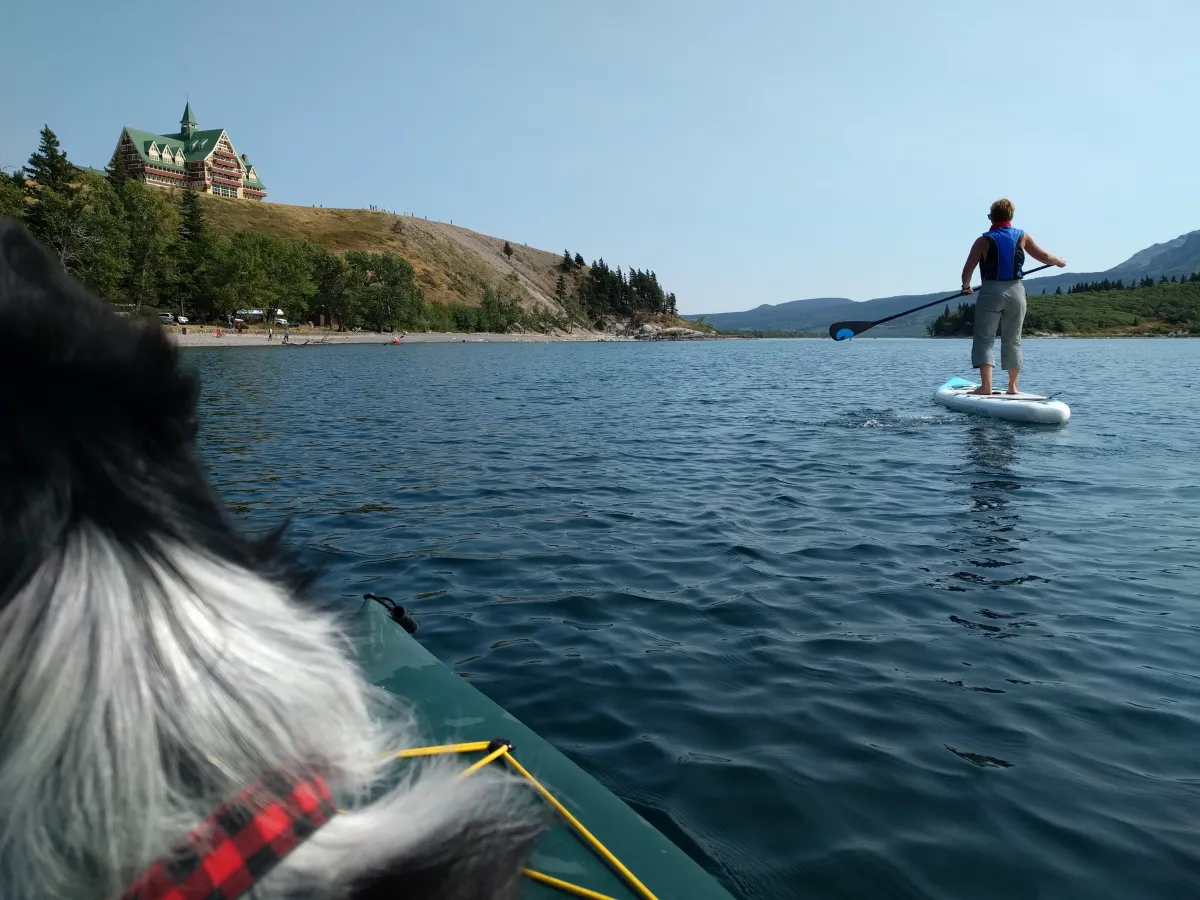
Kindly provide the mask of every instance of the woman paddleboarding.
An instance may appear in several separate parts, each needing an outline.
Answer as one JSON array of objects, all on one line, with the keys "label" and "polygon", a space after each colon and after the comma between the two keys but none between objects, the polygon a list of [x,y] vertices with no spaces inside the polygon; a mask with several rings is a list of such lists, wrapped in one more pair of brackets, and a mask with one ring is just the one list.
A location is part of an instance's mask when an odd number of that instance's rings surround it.
[{"label": "woman paddleboarding", "polygon": [[1001,333],[1001,367],[1008,372],[1008,394],[1016,394],[1021,361],[1021,333],[1026,312],[1026,300],[1022,268],[1026,253],[1044,264],[1065,267],[1067,261],[1043,250],[1029,234],[1012,226],[1014,206],[1007,198],[992,203],[988,216],[992,227],[974,241],[962,272],[962,295],[974,294],[970,285],[976,266],[980,267],[982,282],[976,302],[972,351],[972,366],[979,369],[981,385],[973,393],[991,396],[994,361],[994,343],[998,325]]}]

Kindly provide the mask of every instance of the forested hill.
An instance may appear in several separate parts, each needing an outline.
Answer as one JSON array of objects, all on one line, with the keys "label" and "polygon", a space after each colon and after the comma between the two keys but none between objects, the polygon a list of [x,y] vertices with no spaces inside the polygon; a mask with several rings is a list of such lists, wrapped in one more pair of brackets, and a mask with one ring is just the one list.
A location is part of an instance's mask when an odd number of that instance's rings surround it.
[{"label": "forested hill", "polygon": [[[1200,334],[1200,269],[1184,279],[1176,277],[1155,282],[1147,277],[1126,287],[1120,280],[1075,285],[1063,292],[1030,295],[1023,333],[1028,335],[1043,334],[1100,335],[1165,334]],[[931,336],[968,336],[973,332],[975,309],[973,297],[966,302],[946,306],[926,328]]]},{"label": "forested hill", "polygon": [[115,158],[104,171],[81,168],[71,163],[48,126],[25,168],[9,175],[0,171],[0,216],[18,217],[75,276],[105,298],[142,312],[165,311],[206,320],[240,309],[283,309],[291,321],[315,318],[318,311],[334,316],[346,327],[459,331],[628,327],[651,321],[678,326],[675,296],[663,288],[654,272],[609,266],[601,257],[588,264],[580,251],[547,252],[452,225],[376,210],[323,209],[221,198],[188,191],[156,189],[127,178]]}]

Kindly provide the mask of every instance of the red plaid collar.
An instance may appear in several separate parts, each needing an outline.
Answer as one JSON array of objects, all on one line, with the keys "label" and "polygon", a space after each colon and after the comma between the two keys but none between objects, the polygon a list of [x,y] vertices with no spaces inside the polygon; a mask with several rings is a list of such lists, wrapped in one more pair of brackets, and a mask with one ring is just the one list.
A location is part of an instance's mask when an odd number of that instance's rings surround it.
[{"label": "red plaid collar", "polygon": [[233,900],[247,891],[297,846],[337,813],[328,787],[319,774],[296,782],[275,774],[256,783],[219,808],[180,845],[153,865],[123,896],[122,900]]}]

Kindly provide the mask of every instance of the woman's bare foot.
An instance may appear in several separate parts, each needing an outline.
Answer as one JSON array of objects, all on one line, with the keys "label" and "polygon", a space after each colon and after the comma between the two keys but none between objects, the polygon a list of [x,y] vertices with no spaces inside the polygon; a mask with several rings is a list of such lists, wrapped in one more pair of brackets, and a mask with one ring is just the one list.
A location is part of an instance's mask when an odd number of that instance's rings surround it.
[{"label": "woman's bare foot", "polygon": [[982,386],[968,393],[975,395],[990,395],[993,391],[989,388],[985,390]]}]

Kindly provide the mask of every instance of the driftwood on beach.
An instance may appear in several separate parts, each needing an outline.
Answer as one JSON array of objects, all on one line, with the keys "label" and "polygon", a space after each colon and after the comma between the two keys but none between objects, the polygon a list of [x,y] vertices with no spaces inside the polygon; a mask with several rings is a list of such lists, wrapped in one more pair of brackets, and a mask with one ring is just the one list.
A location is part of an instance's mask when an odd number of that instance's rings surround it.
[{"label": "driftwood on beach", "polygon": [[304,342],[280,341],[280,347],[298,348],[318,346],[328,346],[333,344],[328,338],[322,338],[318,340],[305,340]]}]

